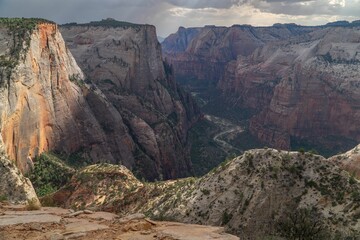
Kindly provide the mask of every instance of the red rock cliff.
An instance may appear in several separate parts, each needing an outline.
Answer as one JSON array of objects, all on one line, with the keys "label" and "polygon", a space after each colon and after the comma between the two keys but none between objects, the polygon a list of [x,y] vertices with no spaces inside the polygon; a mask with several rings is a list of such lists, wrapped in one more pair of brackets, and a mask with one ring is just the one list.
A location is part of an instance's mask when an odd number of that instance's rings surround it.
[{"label": "red rock cliff", "polygon": [[[88,64],[95,70],[87,75],[97,80],[84,82],[84,75],[72,56],[55,24],[38,23],[27,40],[23,39],[20,61],[10,70],[5,66],[14,48],[12,40],[13,35],[6,26],[0,27],[0,55],[2,55],[1,76],[0,108],[1,112],[1,131],[7,153],[17,164],[20,169],[24,168],[26,156],[30,153],[34,156],[44,151],[55,151],[67,154],[79,154],[95,162],[121,163],[149,179],[185,176],[192,170],[186,144],[187,130],[199,115],[190,97],[177,88],[170,76],[171,68],[166,75],[157,41],[153,42],[152,37],[156,35],[153,27],[148,26],[133,30],[126,28],[127,35],[119,35],[103,44],[113,44],[114,48],[102,48],[97,45],[90,49],[86,48]],[[81,47],[89,39],[98,43],[103,40],[101,36],[95,34],[94,38],[75,39]],[[115,53],[108,59],[101,57],[104,52]],[[116,57],[117,52],[123,54],[120,59]],[[103,29],[99,31],[107,34]],[[142,35],[135,35],[138,31]]]},{"label": "red rock cliff", "polygon": [[[349,139],[357,142],[360,141],[360,132],[357,126],[360,114],[359,110],[360,98],[358,79],[360,78],[358,71],[359,57],[357,53],[360,47],[360,33],[359,28],[325,28],[312,33],[307,37],[302,37],[294,41],[287,41],[267,45],[257,50],[250,56],[239,60],[228,68],[227,74],[222,80],[219,85],[222,90],[235,101],[236,100],[243,106],[254,108],[261,112],[251,119],[250,129],[253,134],[268,145],[289,150],[292,137],[300,139],[316,140],[330,148],[342,139]],[[336,139],[331,143],[330,138]]]},{"label": "red rock cliff", "polygon": [[[10,76],[3,76],[1,94],[1,131],[7,152],[11,159],[15,159],[19,168],[22,169],[26,157],[30,152],[33,156],[45,151],[55,149],[62,140],[64,149],[75,150],[82,140],[79,133],[80,129],[76,120],[76,116],[86,104],[85,100],[82,96],[80,88],[73,83],[69,81],[69,76],[76,75],[81,79],[83,75],[67,48],[55,24],[45,24],[38,24],[30,36],[28,49],[23,50],[23,55],[16,67],[11,72]],[[2,27],[0,31],[3,37],[1,45],[2,54],[11,54],[12,44],[12,34],[8,34],[7,28]]]},{"label": "red rock cliff", "polygon": [[247,25],[235,25],[231,27],[226,27],[206,26],[202,28],[186,28],[180,27],[177,33],[173,34],[166,38],[162,44],[165,56],[174,66],[176,76],[178,81],[195,80],[199,80],[206,84],[211,83],[216,84],[223,75],[226,65],[231,61],[236,60],[238,56],[247,56],[253,53],[255,49],[269,42],[285,39],[311,31],[311,28],[305,28],[292,24],[280,25],[271,27],[254,27]]}]

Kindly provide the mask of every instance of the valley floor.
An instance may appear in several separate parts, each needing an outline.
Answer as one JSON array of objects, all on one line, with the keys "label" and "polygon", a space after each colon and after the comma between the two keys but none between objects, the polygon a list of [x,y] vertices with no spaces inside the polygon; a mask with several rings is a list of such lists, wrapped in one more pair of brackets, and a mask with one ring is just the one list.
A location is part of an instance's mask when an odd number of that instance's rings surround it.
[{"label": "valley floor", "polygon": [[217,117],[210,115],[205,115],[205,119],[206,119],[211,122],[218,126],[220,130],[219,131],[213,138],[213,139],[223,150],[225,152],[228,154],[233,151],[237,151],[242,152],[242,150],[230,144],[228,139],[230,138],[232,139],[237,135],[243,132],[244,127],[235,124],[225,119],[218,117]]}]

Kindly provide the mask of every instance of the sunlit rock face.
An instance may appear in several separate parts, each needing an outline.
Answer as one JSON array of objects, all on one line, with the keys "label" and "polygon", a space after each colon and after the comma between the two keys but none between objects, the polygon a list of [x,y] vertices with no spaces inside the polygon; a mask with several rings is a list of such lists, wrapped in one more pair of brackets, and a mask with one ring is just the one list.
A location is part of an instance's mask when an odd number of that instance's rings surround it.
[{"label": "sunlit rock face", "polygon": [[[47,23],[41,23],[36,26],[28,40],[28,46],[23,46],[21,59],[8,75],[2,74],[2,85],[0,95],[1,101],[0,105],[1,117],[1,131],[7,153],[11,159],[15,160],[18,167],[24,170],[25,159],[29,153],[35,155],[51,149],[60,149],[68,151],[74,151],[80,147],[83,141],[88,141],[86,135],[82,134],[85,129],[83,125],[79,124],[79,118],[91,122],[94,118],[88,108],[80,88],[69,80],[69,76],[75,75],[82,79],[83,74],[68,50],[55,24]],[[1,55],[11,55],[11,50],[14,46],[12,40],[13,34],[8,34],[7,27],[0,27],[1,44]],[[100,137],[95,128],[88,130],[91,135]]]},{"label": "sunlit rock face", "polygon": [[[23,172],[28,154],[35,156],[45,151],[53,151],[78,158],[75,161],[106,162],[122,164],[133,170],[139,175],[151,180],[184,176],[192,172],[186,141],[188,128],[197,120],[199,113],[190,96],[178,89],[171,76],[171,68],[167,65],[166,72],[161,56],[161,52],[158,42],[153,39],[155,28],[150,26],[140,26],[136,28],[119,28],[111,42],[115,48],[102,48],[97,45],[87,45],[91,50],[86,52],[86,57],[91,63],[92,70],[86,68],[81,59],[77,59],[86,74],[81,70],[65,43],[57,25],[47,22],[40,22],[29,32],[29,36],[14,43],[12,39],[17,32],[11,32],[6,24],[0,26],[1,86],[0,94],[1,130],[6,152]],[[94,39],[105,46],[109,44],[97,31],[109,36],[105,29],[94,31]],[[20,57],[14,66],[9,67],[7,63],[13,60],[15,45],[19,47]],[[110,57],[109,52],[103,55],[108,58],[98,57],[97,52],[110,50],[116,55]],[[106,64],[99,68],[97,61]],[[123,62],[119,61],[116,57],[121,55]],[[82,43],[79,48],[86,47]],[[82,42],[86,40],[76,40]]]}]

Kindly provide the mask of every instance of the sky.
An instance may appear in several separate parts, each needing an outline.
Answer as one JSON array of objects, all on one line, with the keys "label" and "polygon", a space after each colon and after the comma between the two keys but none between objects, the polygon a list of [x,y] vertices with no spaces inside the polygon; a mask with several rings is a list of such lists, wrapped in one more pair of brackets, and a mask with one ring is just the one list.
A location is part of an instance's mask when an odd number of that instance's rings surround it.
[{"label": "sky", "polygon": [[60,24],[74,22],[82,23],[104,19],[110,17],[118,20],[139,23],[143,23],[155,25],[159,36],[165,37],[172,33],[176,32],[179,26],[190,27],[200,27],[206,25],[229,26],[236,24],[250,24],[256,26],[267,26],[277,23],[295,23],[303,25],[318,25],[333,21],[344,20],[352,21],[360,18],[360,0],[0,0],[0,17],[40,17],[55,21]]}]

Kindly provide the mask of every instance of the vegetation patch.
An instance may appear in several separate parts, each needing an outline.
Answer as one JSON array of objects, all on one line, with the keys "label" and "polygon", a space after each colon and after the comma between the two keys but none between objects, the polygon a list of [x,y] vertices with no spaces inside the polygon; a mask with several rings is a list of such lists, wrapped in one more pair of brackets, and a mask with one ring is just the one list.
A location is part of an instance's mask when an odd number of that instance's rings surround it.
[{"label": "vegetation patch", "polygon": [[204,119],[200,121],[190,130],[189,135],[189,141],[191,145],[190,153],[193,166],[194,172],[196,176],[200,176],[205,174],[216,167],[226,159],[226,154],[216,143],[213,138],[218,129],[214,124],[209,121]]},{"label": "vegetation patch", "polygon": [[278,221],[278,227],[279,235],[286,238],[291,240],[300,239],[305,239],[303,240],[310,239],[329,239],[329,234],[330,236],[329,230],[322,220],[320,213],[317,212],[316,209],[307,209],[297,209],[291,212],[288,212],[283,218]]},{"label": "vegetation patch", "polygon": [[8,200],[7,196],[4,195],[0,195],[0,202],[3,202]]},{"label": "vegetation patch", "polygon": [[35,189],[38,196],[41,197],[53,192],[54,192],[66,184],[70,179],[75,172],[75,170],[67,165],[59,158],[55,155],[50,153],[43,153],[35,159],[35,166],[33,171],[29,177]]},{"label": "vegetation patch", "polygon": [[232,214],[227,212],[227,210],[223,212],[222,219],[222,225],[225,225],[229,223],[233,216]]}]

